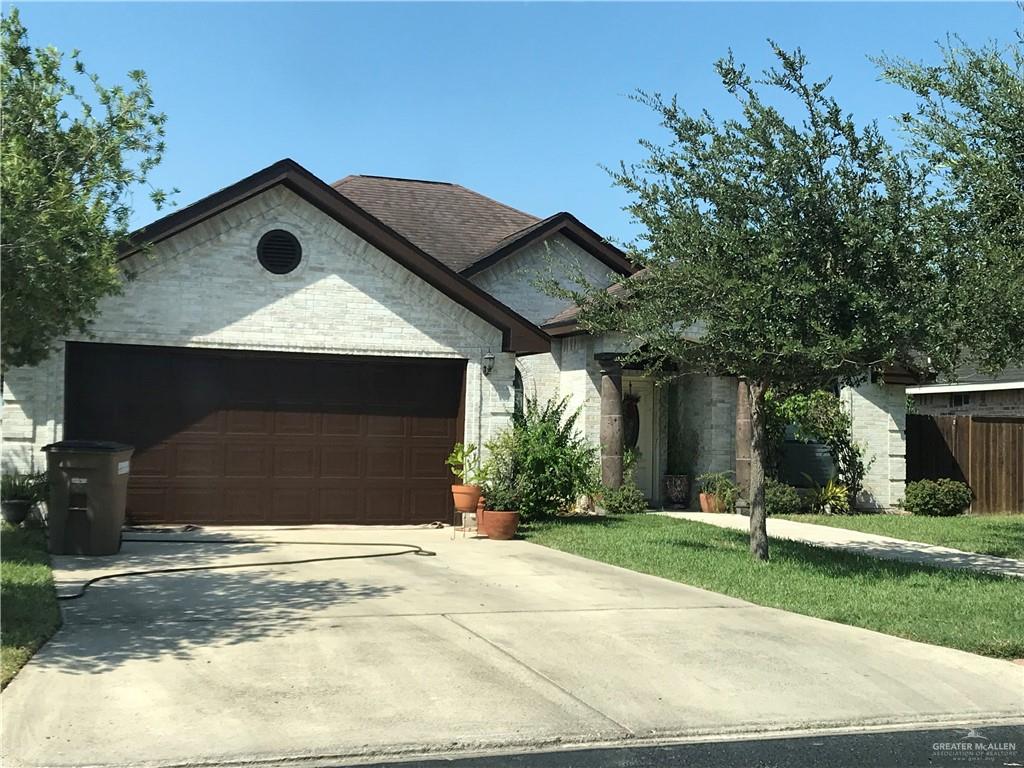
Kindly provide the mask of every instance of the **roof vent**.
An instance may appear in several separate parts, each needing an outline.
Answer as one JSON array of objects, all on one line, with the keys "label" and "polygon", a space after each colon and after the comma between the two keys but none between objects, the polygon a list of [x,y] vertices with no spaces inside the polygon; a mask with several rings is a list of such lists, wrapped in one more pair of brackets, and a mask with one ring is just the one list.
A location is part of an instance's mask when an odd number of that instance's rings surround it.
[{"label": "roof vent", "polygon": [[269,272],[280,275],[286,274],[294,270],[300,263],[302,252],[301,245],[295,236],[286,230],[276,229],[265,233],[260,239],[257,246],[257,254],[260,264]]}]

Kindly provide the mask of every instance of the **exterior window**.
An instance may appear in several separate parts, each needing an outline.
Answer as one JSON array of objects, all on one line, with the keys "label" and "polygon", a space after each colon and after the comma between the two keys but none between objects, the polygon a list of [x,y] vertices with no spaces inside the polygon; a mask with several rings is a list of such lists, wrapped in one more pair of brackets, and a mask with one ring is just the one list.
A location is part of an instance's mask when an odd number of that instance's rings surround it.
[{"label": "exterior window", "polygon": [[520,371],[517,366],[514,373],[513,385],[514,411],[514,416],[522,416],[524,413],[524,388],[522,376]]},{"label": "exterior window", "polygon": [[959,407],[968,406],[970,403],[970,394],[965,393],[961,394],[954,393],[950,395],[950,405],[955,408]]}]

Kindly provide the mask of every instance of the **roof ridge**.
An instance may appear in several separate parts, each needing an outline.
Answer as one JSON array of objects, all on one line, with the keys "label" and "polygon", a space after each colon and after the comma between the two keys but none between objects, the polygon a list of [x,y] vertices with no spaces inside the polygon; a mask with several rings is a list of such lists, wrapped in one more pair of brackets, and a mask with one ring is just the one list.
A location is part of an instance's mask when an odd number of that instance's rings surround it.
[{"label": "roof ridge", "polygon": [[379,179],[384,180],[448,186],[462,186],[451,182],[421,179],[370,174],[351,174],[333,183],[331,186],[336,186],[353,179],[362,178]]}]

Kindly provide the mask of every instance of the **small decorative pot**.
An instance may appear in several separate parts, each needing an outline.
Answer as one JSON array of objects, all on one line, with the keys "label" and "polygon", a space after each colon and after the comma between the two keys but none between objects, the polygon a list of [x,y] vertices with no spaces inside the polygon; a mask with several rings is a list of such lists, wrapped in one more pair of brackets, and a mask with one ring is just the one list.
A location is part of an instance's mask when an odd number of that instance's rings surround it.
[{"label": "small decorative pot", "polygon": [[459,513],[466,514],[476,512],[481,493],[481,486],[473,485],[452,485],[452,492],[455,508]]},{"label": "small decorative pot", "polygon": [[28,500],[5,500],[0,503],[0,512],[4,521],[12,525],[18,525],[23,522],[32,508],[33,502]]},{"label": "small decorative pot", "polygon": [[664,475],[665,493],[665,498],[671,506],[685,507],[689,504],[690,490],[690,477],[687,475]]},{"label": "small decorative pot", "polygon": [[485,515],[486,523],[486,531],[488,538],[495,540],[510,540],[514,538],[517,532],[519,521],[519,512],[488,510]]},{"label": "small decorative pot", "polygon": [[717,495],[701,492],[699,495],[701,511],[707,513],[724,513],[724,505]]}]

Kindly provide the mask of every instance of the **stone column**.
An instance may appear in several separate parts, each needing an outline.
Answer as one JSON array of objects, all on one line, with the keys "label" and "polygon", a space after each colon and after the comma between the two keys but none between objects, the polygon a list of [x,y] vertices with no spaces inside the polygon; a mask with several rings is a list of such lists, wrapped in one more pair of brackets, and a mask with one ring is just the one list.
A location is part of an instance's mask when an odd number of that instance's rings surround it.
[{"label": "stone column", "polygon": [[735,447],[736,481],[743,499],[749,500],[751,469],[751,440],[752,436],[751,413],[749,386],[745,378],[738,379],[736,398]]},{"label": "stone column", "polygon": [[602,482],[606,487],[617,488],[621,486],[623,478],[623,427],[622,404],[622,374],[621,365],[615,357],[602,355],[597,358],[601,366],[601,400],[600,423],[601,468]]}]

